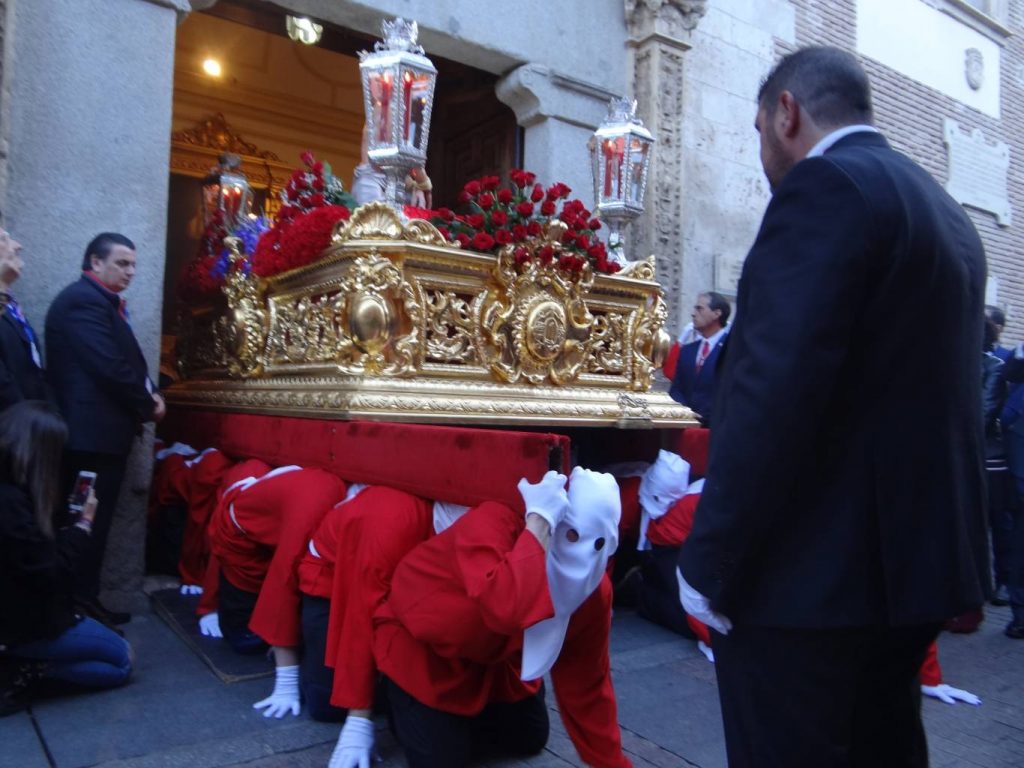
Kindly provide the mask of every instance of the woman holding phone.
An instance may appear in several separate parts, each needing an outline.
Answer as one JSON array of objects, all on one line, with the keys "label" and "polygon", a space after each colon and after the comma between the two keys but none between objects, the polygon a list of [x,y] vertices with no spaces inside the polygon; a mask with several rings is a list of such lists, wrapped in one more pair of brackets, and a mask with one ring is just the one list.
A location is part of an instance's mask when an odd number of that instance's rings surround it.
[{"label": "woman holding phone", "polygon": [[0,716],[25,707],[31,685],[41,679],[98,689],[123,685],[133,671],[130,645],[112,630],[90,618],[82,618],[74,613],[72,591],[76,562],[88,548],[97,499],[91,492],[74,524],[54,531],[53,514],[63,494],[60,486],[62,453],[67,436],[66,424],[52,405],[41,401],[21,401],[0,413],[0,689]]}]

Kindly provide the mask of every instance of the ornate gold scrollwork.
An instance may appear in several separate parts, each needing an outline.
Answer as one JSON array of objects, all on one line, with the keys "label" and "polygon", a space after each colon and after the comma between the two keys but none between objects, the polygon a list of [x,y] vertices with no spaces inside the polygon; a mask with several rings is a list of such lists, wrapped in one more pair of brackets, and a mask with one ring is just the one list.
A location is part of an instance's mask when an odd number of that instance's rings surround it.
[{"label": "ornate gold scrollwork", "polygon": [[421,219],[413,219],[406,222],[385,202],[376,201],[361,206],[355,210],[349,220],[338,222],[332,235],[332,244],[337,245],[348,241],[367,240],[400,240],[444,247],[459,247],[449,243],[439,231],[428,221]]},{"label": "ornate gold scrollwork", "polygon": [[220,319],[217,330],[224,347],[228,352],[228,367],[232,376],[243,377],[257,376],[262,373],[264,366],[264,347],[266,340],[267,326],[260,280],[244,268],[245,257],[241,251],[242,242],[239,238],[229,237],[224,241],[229,251],[230,264],[223,289],[230,312]]},{"label": "ornate gold scrollwork", "polygon": [[[472,310],[478,327],[475,342],[480,358],[500,380],[512,383],[524,379],[534,385],[547,381],[562,386],[575,380],[588,362],[594,322],[584,299],[593,284],[593,273],[588,263],[577,273],[569,273],[556,266],[566,228],[561,221],[549,222],[544,239],[527,245],[507,246],[500,251],[493,274],[496,285],[478,295]],[[531,258],[518,265],[514,253],[517,247],[525,248]],[[540,253],[546,246],[555,254],[546,264],[541,262]]]},{"label": "ornate gold scrollwork", "polygon": [[425,343],[426,359],[434,362],[470,365],[478,363],[474,343],[474,325],[471,302],[451,291],[424,290],[426,323]]},{"label": "ornate gold scrollwork", "polygon": [[271,363],[334,362],[343,373],[393,375],[409,375],[421,369],[424,354],[423,301],[418,285],[406,280],[401,266],[374,250],[345,262],[346,270],[327,290],[312,288],[303,296],[272,297],[273,313],[268,346]]}]

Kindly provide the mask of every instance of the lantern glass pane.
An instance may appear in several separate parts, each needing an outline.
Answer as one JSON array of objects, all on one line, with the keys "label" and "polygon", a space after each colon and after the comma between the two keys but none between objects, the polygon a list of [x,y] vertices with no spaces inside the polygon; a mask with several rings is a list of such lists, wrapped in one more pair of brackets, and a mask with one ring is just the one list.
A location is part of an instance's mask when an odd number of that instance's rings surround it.
[{"label": "lantern glass pane", "polygon": [[410,70],[405,70],[402,77],[403,83],[404,116],[403,139],[405,143],[417,149],[425,150],[422,143],[427,104],[430,94],[431,79],[430,75]]},{"label": "lantern glass pane", "polygon": [[630,157],[631,161],[630,176],[629,202],[639,205],[642,203],[643,179],[644,170],[647,164],[647,155],[651,144],[635,138],[631,142],[631,148]]},{"label": "lantern glass pane", "polygon": [[204,226],[208,225],[212,220],[214,214],[220,203],[220,184],[216,182],[204,184],[202,188],[202,209]]},{"label": "lantern glass pane", "polygon": [[622,137],[603,139],[602,144],[602,154],[604,159],[603,178],[603,188],[601,192],[601,200],[619,200],[622,196],[622,178],[625,155],[624,149],[625,143]]},{"label": "lantern glass pane", "polygon": [[368,79],[371,107],[372,143],[376,145],[391,143],[392,139],[392,106],[393,74],[389,72],[369,72]]},{"label": "lantern glass pane", "polygon": [[227,221],[237,221],[241,213],[241,209],[243,202],[243,190],[240,185],[232,184],[224,184],[221,188],[221,198],[222,208],[225,214]]}]

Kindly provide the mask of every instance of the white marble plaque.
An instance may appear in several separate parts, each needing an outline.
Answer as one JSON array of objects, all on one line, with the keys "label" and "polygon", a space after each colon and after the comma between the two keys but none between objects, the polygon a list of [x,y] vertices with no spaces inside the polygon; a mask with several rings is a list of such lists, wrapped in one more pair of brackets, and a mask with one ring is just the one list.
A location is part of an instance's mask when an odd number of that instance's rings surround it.
[{"label": "white marble plaque", "polygon": [[978,128],[967,133],[963,131],[955,120],[945,118],[944,123],[944,141],[947,147],[948,172],[946,190],[953,198],[962,204],[993,213],[1001,226],[1009,226],[1011,222],[1011,208],[1009,203],[1007,178],[1009,163],[1009,146],[1003,142],[989,143]]},{"label": "white marble plaque", "polygon": [[741,274],[745,256],[718,254],[714,260],[714,279],[715,291],[733,299],[737,296],[739,280]]}]

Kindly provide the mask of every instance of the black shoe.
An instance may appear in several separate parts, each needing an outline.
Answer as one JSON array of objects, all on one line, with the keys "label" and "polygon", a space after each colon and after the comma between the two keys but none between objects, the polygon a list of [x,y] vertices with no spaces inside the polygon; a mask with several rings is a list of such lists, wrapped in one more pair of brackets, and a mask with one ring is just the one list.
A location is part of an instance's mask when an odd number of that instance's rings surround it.
[{"label": "black shoe", "polygon": [[47,662],[25,660],[21,661],[6,659],[2,673],[3,679],[0,689],[0,717],[5,717],[24,710],[28,707],[31,702],[32,692],[38,681],[42,679],[47,668]]},{"label": "black shoe", "polygon": [[1011,639],[1024,639],[1024,623],[1012,622],[1005,628],[1004,634]]},{"label": "black shoe", "polygon": [[98,599],[94,598],[89,600],[81,600],[77,601],[75,607],[78,612],[110,627],[126,624],[131,620],[131,614],[127,612],[114,611],[107,608],[100,603]]},{"label": "black shoe", "polygon": [[1005,606],[1010,604],[1008,587],[1004,584],[998,584],[990,602],[994,606]]}]

